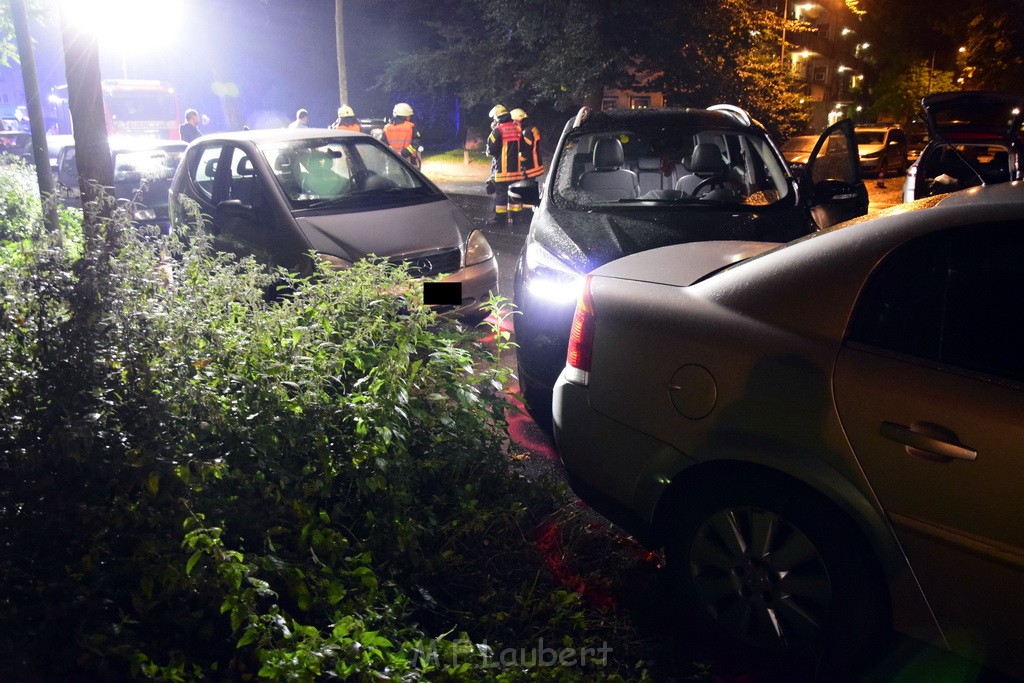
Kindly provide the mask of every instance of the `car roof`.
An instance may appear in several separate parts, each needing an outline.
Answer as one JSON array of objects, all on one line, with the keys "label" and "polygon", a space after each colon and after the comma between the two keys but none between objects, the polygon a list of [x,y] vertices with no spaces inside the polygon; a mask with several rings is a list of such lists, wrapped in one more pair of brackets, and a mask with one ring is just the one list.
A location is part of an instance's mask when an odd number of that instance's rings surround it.
[{"label": "car roof", "polygon": [[368,138],[369,136],[358,132],[324,128],[275,128],[271,129],[259,129],[209,134],[196,139],[203,142],[216,141],[250,141],[259,143],[296,140],[334,138],[340,139],[349,137]]},{"label": "car roof", "polygon": [[144,150],[172,149],[185,149],[189,144],[181,140],[147,139],[148,138],[130,138],[116,139],[112,138],[108,140],[108,144],[112,152]]},{"label": "car roof", "polygon": [[[827,338],[840,338],[848,321],[849,307],[854,298],[849,293],[859,291],[870,272],[892,250],[910,240],[944,229],[965,225],[1024,220],[1024,182],[1017,181],[973,188],[927,198],[887,209],[869,216],[859,218],[797,240],[765,254],[765,260],[753,259],[732,275],[727,271],[707,281],[720,291],[725,291],[739,310],[755,311],[763,307],[775,324],[808,334],[820,334]],[[775,289],[790,292],[765,301],[766,288],[737,286],[737,282],[757,281],[762,275],[772,278]],[[814,292],[814,296],[803,296],[800,292]]]},{"label": "car roof", "polygon": [[656,128],[667,126],[680,126],[741,131],[762,130],[761,125],[753,120],[748,126],[737,115],[724,110],[714,110],[694,108],[648,108],[646,109],[612,109],[601,111],[591,111],[583,123],[575,128],[576,133],[600,132],[631,127]]}]

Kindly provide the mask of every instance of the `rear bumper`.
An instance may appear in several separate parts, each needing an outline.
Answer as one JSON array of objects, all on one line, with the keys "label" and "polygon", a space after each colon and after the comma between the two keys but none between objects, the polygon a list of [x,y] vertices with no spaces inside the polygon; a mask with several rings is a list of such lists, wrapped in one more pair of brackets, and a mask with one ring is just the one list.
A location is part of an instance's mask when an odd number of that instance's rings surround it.
[{"label": "rear bumper", "polygon": [[571,486],[576,493],[596,510],[650,546],[657,545],[659,535],[655,526],[658,505],[669,486],[673,475],[694,462],[669,445],[591,408],[587,388],[567,381],[563,374],[556,382],[553,393],[553,421],[555,440]]}]

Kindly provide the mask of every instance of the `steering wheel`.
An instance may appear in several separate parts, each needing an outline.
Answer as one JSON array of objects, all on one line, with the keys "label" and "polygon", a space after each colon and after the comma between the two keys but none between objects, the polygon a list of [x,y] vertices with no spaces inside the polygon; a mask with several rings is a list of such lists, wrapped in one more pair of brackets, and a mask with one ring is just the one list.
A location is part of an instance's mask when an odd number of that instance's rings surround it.
[{"label": "steering wheel", "polygon": [[351,179],[356,190],[363,190],[370,179],[377,176],[377,173],[364,169],[359,171],[358,171],[353,175]]},{"label": "steering wheel", "polygon": [[716,185],[724,186],[725,180],[721,176],[716,174],[699,182],[691,191],[690,194],[693,197],[698,197],[705,193],[698,194],[701,189],[708,188],[712,188]]}]

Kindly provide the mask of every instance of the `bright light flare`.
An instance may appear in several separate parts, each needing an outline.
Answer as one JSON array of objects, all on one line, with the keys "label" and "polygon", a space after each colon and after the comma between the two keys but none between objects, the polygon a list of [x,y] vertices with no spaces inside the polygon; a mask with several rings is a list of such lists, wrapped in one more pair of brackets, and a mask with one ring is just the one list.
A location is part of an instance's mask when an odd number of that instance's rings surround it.
[{"label": "bright light flare", "polygon": [[176,3],[169,3],[156,0],[63,0],[62,11],[64,20],[96,36],[101,48],[126,52],[134,52],[152,48],[178,36],[182,18],[187,12]]}]

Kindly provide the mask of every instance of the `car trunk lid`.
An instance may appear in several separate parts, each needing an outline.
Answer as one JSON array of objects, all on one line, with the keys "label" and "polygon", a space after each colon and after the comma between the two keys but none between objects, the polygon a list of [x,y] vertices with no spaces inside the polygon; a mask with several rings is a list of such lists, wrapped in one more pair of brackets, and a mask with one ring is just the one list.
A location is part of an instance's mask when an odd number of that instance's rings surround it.
[{"label": "car trunk lid", "polygon": [[973,91],[945,93],[924,97],[922,103],[926,122],[932,135],[952,144],[981,141],[1011,141],[1020,127],[1024,110],[1024,96],[1013,93]]}]

